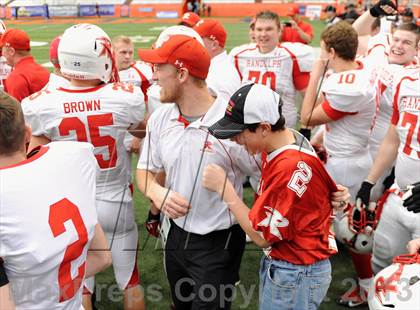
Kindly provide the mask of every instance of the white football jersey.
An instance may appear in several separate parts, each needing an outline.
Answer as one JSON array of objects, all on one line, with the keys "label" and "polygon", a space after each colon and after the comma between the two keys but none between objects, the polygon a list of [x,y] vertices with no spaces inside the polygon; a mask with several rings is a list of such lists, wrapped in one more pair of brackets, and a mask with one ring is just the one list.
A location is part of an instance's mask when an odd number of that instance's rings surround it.
[{"label": "white football jersey", "polygon": [[396,86],[393,104],[392,124],[396,126],[400,142],[396,164],[395,168],[396,182],[400,189],[405,189],[407,185],[412,184],[419,181],[420,161],[420,65],[404,71],[404,75],[399,78]]},{"label": "white football jersey", "polygon": [[49,80],[47,84],[45,85],[43,89],[56,89],[60,87],[64,87],[65,88],[70,86],[70,81],[65,78],[54,73],[50,73]]},{"label": "white football jersey", "polygon": [[72,141],[89,142],[93,144],[95,156],[101,169],[97,182],[97,186],[124,186],[130,182],[130,175],[126,168],[128,158],[125,153],[124,140],[127,129],[136,127],[144,119],[145,111],[144,97],[140,88],[125,83],[114,83],[112,84],[102,84],[94,88],[60,88],[56,90],[47,90],[39,92],[25,99],[22,104],[26,122],[31,126],[34,136],[44,136],[53,141]]},{"label": "white football jersey", "polygon": [[286,126],[295,128],[297,118],[297,111],[295,101],[296,91],[307,88],[307,83],[301,84],[299,77],[302,73],[311,72],[314,58],[313,48],[304,44],[287,42],[278,45],[274,50],[263,55],[259,50],[258,46],[252,45],[237,51],[235,55],[231,54],[235,66],[241,78],[242,84],[253,83],[257,83],[266,85],[270,87],[280,95],[283,101],[283,113],[286,119]]},{"label": "white football jersey", "polygon": [[94,234],[94,228],[97,223],[95,203],[97,163],[94,156],[92,144],[77,142],[54,142],[42,147],[36,154],[19,164],[0,168],[0,256],[3,260],[10,283],[17,309],[65,309],[72,310],[81,308],[82,284],[85,274],[87,251]]},{"label": "white football jersey", "polygon": [[374,127],[373,127],[369,142],[369,146],[372,156],[375,157],[380,146],[386,134],[391,123],[391,118],[393,110],[393,103],[392,93],[395,86],[395,78],[400,75],[403,70],[405,70],[404,66],[393,64],[386,64],[376,68],[378,82],[377,89],[377,102],[379,102],[378,109],[375,118]]},{"label": "white football jersey", "polygon": [[206,82],[209,88],[213,90],[217,95],[225,101],[228,102],[233,93],[239,89],[241,85],[241,81],[238,74],[225,51],[222,52],[211,59],[208,75],[206,79]]},{"label": "white football jersey", "polygon": [[326,125],[326,130],[324,133],[324,145],[329,155],[340,157],[350,157],[354,154],[360,154],[366,152],[376,109],[376,83],[375,76],[372,71],[363,67],[363,62],[358,62],[361,68],[338,73],[333,73],[326,78],[321,90],[325,96],[325,100],[322,106],[327,115],[334,120]]},{"label": "white football jersey", "polygon": [[381,32],[376,35],[370,38],[368,44],[367,51],[367,55],[370,56],[374,55],[375,56],[377,61],[381,61],[385,58],[387,62],[387,58],[389,55],[390,45],[392,41],[392,34],[388,33]]},{"label": "white football jersey", "polygon": [[144,62],[139,61],[132,64],[128,69],[119,71],[120,81],[126,83],[131,84],[135,86],[140,87],[145,97],[148,89],[153,82],[152,77],[153,73],[151,65]]}]

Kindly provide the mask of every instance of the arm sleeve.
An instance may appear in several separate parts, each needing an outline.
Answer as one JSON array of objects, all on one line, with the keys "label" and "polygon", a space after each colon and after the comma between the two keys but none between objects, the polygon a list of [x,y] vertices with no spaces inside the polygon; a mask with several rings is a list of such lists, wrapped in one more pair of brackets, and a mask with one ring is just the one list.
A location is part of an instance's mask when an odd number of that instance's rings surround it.
[{"label": "arm sleeve", "polygon": [[150,171],[156,173],[163,170],[163,165],[159,149],[159,131],[157,125],[156,125],[159,120],[155,117],[160,113],[156,112],[149,118],[147,126],[145,139],[144,137],[143,141],[140,157],[138,162],[137,169]]},{"label": "arm sleeve", "polygon": [[130,96],[127,101],[128,103],[128,117],[130,124],[130,129],[133,129],[137,127],[141,121],[143,121],[145,117],[146,108],[145,99],[141,89],[138,87],[134,87],[134,91],[133,96]]},{"label": "arm sleeve", "polygon": [[44,127],[44,122],[41,121],[40,113],[37,108],[39,106],[38,102],[33,101],[28,98],[27,98],[22,101],[22,109],[24,114],[25,122],[25,123],[31,127],[33,136],[43,136],[41,135],[48,137],[48,133],[46,129]]},{"label": "arm sleeve", "polygon": [[0,257],[0,287],[5,285],[9,283],[6,273],[4,268],[2,259]]},{"label": "arm sleeve", "polygon": [[29,86],[27,81],[23,76],[19,75],[13,75],[12,77],[6,80],[6,90],[8,94],[12,96],[17,100],[20,102],[25,98],[29,96],[30,94]]},{"label": "arm sleeve", "polygon": [[248,176],[255,180],[259,180],[261,176],[261,159],[250,155],[245,149],[244,147],[232,142],[231,147],[229,151],[232,158],[234,162],[241,172],[246,176]]}]

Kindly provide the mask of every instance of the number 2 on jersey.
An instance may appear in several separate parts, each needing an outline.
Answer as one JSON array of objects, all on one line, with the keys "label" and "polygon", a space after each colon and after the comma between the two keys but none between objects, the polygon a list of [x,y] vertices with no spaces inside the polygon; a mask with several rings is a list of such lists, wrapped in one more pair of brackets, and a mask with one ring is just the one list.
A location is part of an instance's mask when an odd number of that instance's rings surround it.
[{"label": "number 2 on jersey", "polygon": [[[113,117],[112,113],[105,113],[107,114],[95,115],[91,115],[87,116],[90,141],[94,146],[95,148],[104,146],[108,147],[109,159],[105,160],[103,154],[95,154],[95,156],[101,169],[111,168],[116,166],[117,158],[115,139],[109,135],[101,137],[99,127],[113,125]],[[66,136],[70,134],[70,131],[76,131],[77,141],[82,142],[89,142],[85,125],[78,117],[69,117],[62,120],[59,126],[59,131],[61,136]]]},{"label": "number 2 on jersey", "polygon": [[63,259],[59,267],[58,279],[60,290],[60,302],[63,302],[72,298],[81,287],[85,274],[86,261],[84,261],[78,268],[76,277],[73,280],[71,273],[71,268],[72,262],[81,256],[88,241],[88,235],[86,227],[81,216],[78,208],[72,202],[65,198],[50,206],[49,220],[49,224],[54,237],[56,238],[67,231],[64,225],[68,220],[72,222],[78,235],[78,239],[67,246]]},{"label": "number 2 on jersey", "polygon": [[[248,80],[258,84],[259,83],[268,86],[274,91],[275,91],[276,87],[276,76],[274,72],[272,72],[268,71],[263,73],[262,76],[260,71],[249,71],[249,73]],[[267,85],[269,81],[270,85]],[[261,77],[261,81],[260,82],[260,77]]]}]

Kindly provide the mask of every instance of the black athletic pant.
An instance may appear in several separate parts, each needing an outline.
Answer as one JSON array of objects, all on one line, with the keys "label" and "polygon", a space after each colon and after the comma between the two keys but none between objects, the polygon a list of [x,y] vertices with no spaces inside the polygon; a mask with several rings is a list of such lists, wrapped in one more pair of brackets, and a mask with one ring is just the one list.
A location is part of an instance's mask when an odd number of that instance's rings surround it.
[{"label": "black athletic pant", "polygon": [[239,269],[245,245],[245,234],[239,225],[233,225],[230,229],[215,231],[205,235],[200,235],[186,232],[172,222],[165,249],[165,263],[173,300],[176,310],[192,310],[203,309],[207,310],[220,309],[230,309],[235,284],[239,279]]}]

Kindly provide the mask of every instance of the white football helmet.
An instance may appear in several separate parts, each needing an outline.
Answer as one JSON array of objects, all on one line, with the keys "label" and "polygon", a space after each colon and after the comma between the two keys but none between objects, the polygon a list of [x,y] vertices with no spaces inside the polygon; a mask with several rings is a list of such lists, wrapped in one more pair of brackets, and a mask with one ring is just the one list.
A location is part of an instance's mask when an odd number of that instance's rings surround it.
[{"label": "white football helmet", "polygon": [[7,29],[5,24],[2,19],[1,21],[0,19],[0,35],[3,35],[4,33]]},{"label": "white football helmet", "polygon": [[369,295],[368,299],[369,307],[372,310],[405,309],[420,309],[420,254],[410,255],[406,254],[395,257],[392,264],[378,273],[375,277],[373,286],[369,289]]},{"label": "white football helmet", "polygon": [[348,246],[358,253],[372,253],[374,231],[376,228],[380,213],[381,212],[377,212],[376,203],[371,202],[370,208],[375,209],[375,212],[367,212],[363,206],[359,203],[350,206],[348,210],[341,215],[337,215],[334,221],[334,231],[338,241]]},{"label": "white football helmet", "polygon": [[90,24],[78,24],[67,29],[62,36],[58,49],[58,56],[62,74],[66,77],[82,80],[99,79],[107,84],[112,78],[117,80],[115,61],[110,39],[108,35],[98,26]]},{"label": "white football helmet", "polygon": [[204,42],[203,41],[199,34],[194,30],[192,28],[180,25],[176,25],[178,26],[173,26],[169,27],[161,32],[157,40],[154,45],[155,49],[161,46],[164,42],[168,40],[170,36],[175,35],[185,35],[187,36],[196,38],[198,42],[204,46]]}]

